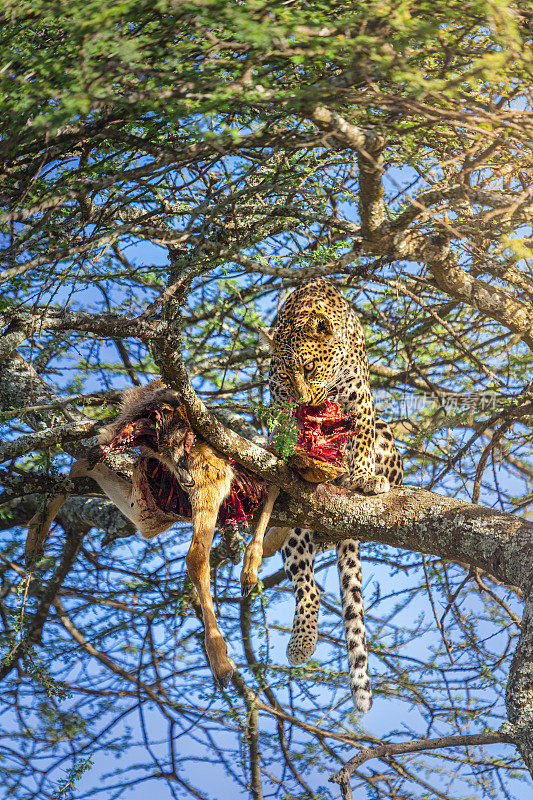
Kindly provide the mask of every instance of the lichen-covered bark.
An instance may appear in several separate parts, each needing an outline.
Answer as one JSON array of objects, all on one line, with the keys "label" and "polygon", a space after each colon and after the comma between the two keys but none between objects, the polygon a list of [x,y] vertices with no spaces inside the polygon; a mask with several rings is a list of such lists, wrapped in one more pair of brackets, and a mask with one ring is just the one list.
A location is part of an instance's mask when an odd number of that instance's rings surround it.
[{"label": "lichen-covered bark", "polygon": [[391,490],[390,494],[371,497],[363,497],[338,487],[321,484],[315,489],[314,497],[304,500],[284,495],[274,511],[273,517],[279,525],[297,524],[311,527],[318,532],[318,540],[331,545],[345,538],[376,541],[480,567],[506,583],[518,586],[527,593],[531,584],[533,567],[530,556],[533,545],[533,524],[509,514],[495,511],[414,487],[404,486]]},{"label": "lichen-covered bark", "polygon": [[12,441],[0,443],[0,463],[13,459],[35,450],[84,439],[97,432],[98,422],[88,419],[82,421],[70,423],[50,428],[42,432],[23,435]]},{"label": "lichen-covered bark", "polygon": [[[502,726],[502,730],[510,735],[516,744],[530,772],[533,777],[533,592],[530,592],[525,601],[521,632],[511,665],[506,691],[506,707],[509,721]],[[531,561],[531,549],[527,560]]]},{"label": "lichen-covered bark", "polygon": [[[76,330],[88,332],[104,338],[116,338],[137,337],[143,339],[148,339],[153,336],[164,334],[165,323],[157,321],[131,318],[117,313],[109,313],[96,315],[79,311],[74,311],[69,308],[57,309],[39,308],[36,312],[17,307],[4,312],[0,317],[0,326],[10,322],[10,352],[24,340],[35,324],[37,312],[40,327],[47,330],[60,331]],[[3,338],[0,350],[0,361],[3,352],[6,348]]]},{"label": "lichen-covered bark", "polygon": [[499,322],[514,333],[519,334],[527,345],[533,350],[533,311],[529,308],[496,286],[487,283],[476,278],[469,274],[458,265],[456,257],[451,254],[448,258],[442,261],[438,260],[428,264],[440,288],[448,294],[479,310],[489,317]]},{"label": "lichen-covered bark", "polygon": [[[48,404],[57,398],[46,383],[45,383],[32,366],[17,353],[4,362],[0,371],[0,410],[5,411],[12,409],[17,410],[32,405]],[[24,421],[35,430],[49,429],[50,425],[57,424],[58,414],[63,423],[84,422],[87,418],[73,411],[67,412],[63,409],[39,413],[29,412],[25,415]],[[76,446],[72,445],[68,452],[74,451]]]}]

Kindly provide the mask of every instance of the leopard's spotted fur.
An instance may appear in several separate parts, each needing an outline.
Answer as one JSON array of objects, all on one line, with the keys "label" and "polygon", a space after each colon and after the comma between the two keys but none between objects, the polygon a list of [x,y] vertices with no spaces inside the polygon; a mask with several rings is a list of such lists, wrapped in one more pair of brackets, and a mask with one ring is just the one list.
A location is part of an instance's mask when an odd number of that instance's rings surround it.
[{"label": "leopard's spotted fur", "polygon": [[[299,403],[320,404],[328,397],[338,402],[343,411],[355,413],[357,419],[357,432],[348,444],[349,474],[339,482],[369,495],[388,492],[391,484],[400,484],[403,476],[402,462],[388,424],[375,417],[363,331],[355,312],[334,286],[324,279],[313,279],[290,294],[278,314],[274,327],[262,333],[271,348],[270,383],[271,402],[275,404],[290,398]],[[319,594],[313,571],[315,552],[312,531],[297,529],[289,531],[282,548],[285,569],[296,594],[296,608],[292,634],[287,650],[288,660],[293,665],[302,664],[310,658],[316,647]],[[371,707],[372,697],[368,672],[362,594],[359,541],[345,540],[336,547],[349,666],[350,688],[357,708],[365,712]]]}]

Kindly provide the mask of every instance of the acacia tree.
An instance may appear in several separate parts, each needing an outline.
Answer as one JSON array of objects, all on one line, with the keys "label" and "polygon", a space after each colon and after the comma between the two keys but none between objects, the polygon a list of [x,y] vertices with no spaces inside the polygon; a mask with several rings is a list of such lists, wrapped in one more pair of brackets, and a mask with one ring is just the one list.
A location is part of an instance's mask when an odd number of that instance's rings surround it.
[{"label": "acacia tree", "polygon": [[[533,288],[531,273],[531,15],[522,4],[504,0],[324,2],[187,2],[3,0],[0,41],[2,266],[0,392],[6,438],[0,449],[3,466],[1,581],[3,724],[0,767],[7,796],[24,797],[121,797],[125,787],[159,786],[171,797],[216,797],[239,788],[255,797],[378,797],[520,797],[520,779],[533,771],[532,730],[531,479]],[[200,606],[183,567],[189,533],[186,524],[149,545],[134,538],[132,527],[88,479],[66,480],[65,468],[91,444],[101,423],[116,413],[120,387],[144,383],[156,373],[182,394],[196,429],[213,445],[284,489],[274,509],[277,523],[311,525],[325,545],[356,535],[364,542],[365,598],[375,705],[367,717],[355,716],[348,694],[338,600],[328,549],[316,565],[323,591],[318,656],[305,668],[288,668],[282,650],[290,627],[291,594],[279,564],[265,563],[260,593],[239,599],[238,537],[227,535],[212,557],[219,618],[237,668],[227,693],[213,686],[203,650]],[[268,358],[257,342],[257,327],[272,320],[287,291],[315,275],[327,275],[356,306],[366,330],[377,409],[392,423],[406,461],[406,486],[374,499],[307,484],[255,443],[265,442]],[[24,527],[45,499],[64,489],[71,492],[41,561],[26,572],[23,559]],[[99,776],[112,752],[123,756],[106,781]]]}]

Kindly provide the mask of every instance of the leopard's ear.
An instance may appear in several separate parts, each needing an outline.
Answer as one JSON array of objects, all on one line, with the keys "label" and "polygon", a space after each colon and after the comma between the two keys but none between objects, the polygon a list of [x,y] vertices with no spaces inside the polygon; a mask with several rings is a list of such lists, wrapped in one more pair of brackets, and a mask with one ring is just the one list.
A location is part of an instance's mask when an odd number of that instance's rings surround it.
[{"label": "leopard's ear", "polygon": [[319,311],[313,311],[305,323],[305,330],[306,334],[315,339],[325,341],[331,338],[333,334],[333,326],[329,317],[325,314]]},{"label": "leopard's ear", "polygon": [[274,349],[274,345],[276,330],[276,328],[259,328],[258,330],[260,342],[267,346],[272,353]]}]

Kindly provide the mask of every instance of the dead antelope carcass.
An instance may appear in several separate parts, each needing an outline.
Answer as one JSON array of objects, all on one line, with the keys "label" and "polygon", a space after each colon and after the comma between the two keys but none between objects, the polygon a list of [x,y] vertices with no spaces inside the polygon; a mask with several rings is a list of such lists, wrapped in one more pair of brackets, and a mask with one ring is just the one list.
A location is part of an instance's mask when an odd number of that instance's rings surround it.
[{"label": "dead antelope carcass", "polygon": [[[94,478],[108,497],[136,526],[144,538],[150,538],[166,530],[175,522],[192,519],[193,537],[186,559],[187,569],[200,599],[205,630],[205,645],[212,671],[222,685],[227,687],[234,669],[215,618],[210,589],[209,554],[216,525],[247,521],[261,500],[266,500],[255,534],[246,551],[241,581],[243,593],[247,593],[257,581],[257,572],[261,561],[263,536],[279,489],[272,487],[267,494],[261,481],[252,474],[216,451],[193,432],[178,394],[158,380],[145,386],[124,391],[121,413],[116,420],[101,431],[99,436],[100,444],[88,451],[86,457],[74,463],[70,473],[72,477],[87,476]],[[137,448],[141,455],[135,463],[131,483],[102,463],[109,452]],[[62,496],[53,500],[43,514],[36,515],[31,522],[28,540],[34,547],[46,537],[50,524],[66,497]]]}]

